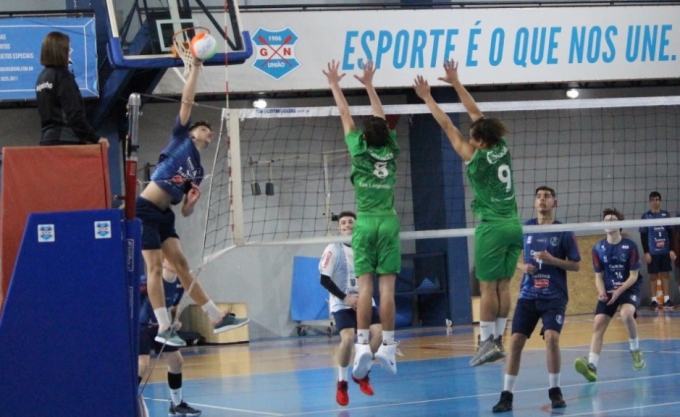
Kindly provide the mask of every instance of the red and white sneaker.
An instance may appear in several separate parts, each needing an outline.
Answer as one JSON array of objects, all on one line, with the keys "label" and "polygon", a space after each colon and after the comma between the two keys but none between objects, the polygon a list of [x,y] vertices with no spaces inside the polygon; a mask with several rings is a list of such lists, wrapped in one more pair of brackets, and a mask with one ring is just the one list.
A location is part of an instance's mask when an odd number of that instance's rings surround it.
[{"label": "red and white sneaker", "polygon": [[360,390],[363,394],[370,396],[374,396],[374,391],[370,383],[370,379],[368,375],[368,373],[364,378],[358,379],[353,376],[352,375],[352,379],[355,383],[359,384]]},{"label": "red and white sneaker", "polygon": [[347,381],[338,381],[337,384],[336,399],[337,403],[341,406],[346,406],[349,402],[348,389],[348,385]]}]

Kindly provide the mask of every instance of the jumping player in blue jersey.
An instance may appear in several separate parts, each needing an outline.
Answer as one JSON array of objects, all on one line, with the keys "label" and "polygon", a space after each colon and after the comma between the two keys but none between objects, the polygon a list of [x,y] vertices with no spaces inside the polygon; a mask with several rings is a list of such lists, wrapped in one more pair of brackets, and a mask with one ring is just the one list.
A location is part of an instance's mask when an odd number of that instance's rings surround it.
[{"label": "jumping player in blue jersey", "polygon": [[[166,148],[161,152],[158,163],[149,183],[136,200],[136,215],[142,222],[142,254],[146,265],[149,299],[159,323],[159,332],[155,340],[173,346],[185,346],[185,342],[177,336],[175,329],[170,326],[171,322],[165,306],[161,274],[163,258],[174,268],[183,287],[188,290],[195,279],[191,272],[180,245],[179,238],[175,230],[175,214],[170,207],[182,203],[181,212],[184,217],[191,215],[200,196],[199,186],[204,174],[199,152],[209,145],[213,136],[210,124],[205,121],[190,122],[191,111],[194,103],[196,86],[202,63],[195,57],[182,94],[180,111],[174,123],[170,141]],[[200,284],[196,282],[193,286],[189,295],[211,319],[216,334],[242,326],[249,321],[244,318],[237,318],[231,314],[224,314],[208,296]]]},{"label": "jumping player in blue jersey", "polygon": [[[605,331],[619,306],[621,318],[625,325],[629,336],[629,346],[632,356],[634,370],[642,370],[646,365],[639,344],[635,315],[640,299],[641,280],[639,275],[640,263],[637,245],[631,240],[622,236],[620,229],[614,226],[605,230],[607,237],[595,244],[592,251],[593,265],[595,273],[595,282],[598,293],[598,301],[595,313],[593,333],[591,341],[590,352],[588,356],[576,359],[575,364],[576,371],[592,382],[597,379],[597,368]],[[615,221],[624,220],[623,215],[615,208],[604,209],[603,216],[604,221]]]},{"label": "jumping player in blue jersey", "polygon": [[[154,340],[158,332],[158,324],[148,296],[146,279],[143,275],[140,290],[140,311],[139,322],[140,326],[139,349],[139,381],[146,379],[151,371],[150,366],[150,355],[152,348],[157,354],[162,351],[162,355],[168,366],[167,380],[171,396],[169,416],[180,416],[195,417],[200,415],[201,411],[193,408],[184,401],[182,393],[182,376],[183,358],[178,347],[168,345],[163,348],[161,344]],[[163,284],[167,308],[174,308],[179,302],[184,290],[175,273],[168,264],[164,262],[163,269]]]},{"label": "jumping player in blue jersey", "polygon": [[[652,300],[649,306],[653,309],[660,307],[667,309],[673,309],[675,306],[670,298],[670,285],[669,272],[672,271],[672,263],[676,258],[676,254],[673,250],[673,232],[671,226],[657,226],[653,227],[640,227],[639,229],[642,246],[644,254],[644,259],[647,264]],[[653,191],[649,194],[650,210],[641,216],[642,219],[648,219],[671,218],[670,213],[661,209],[661,195],[658,191]],[[660,304],[656,299],[657,293],[657,280],[661,280],[663,291],[663,299]]]},{"label": "jumping player in blue jersey", "polygon": [[[521,354],[527,339],[530,337],[540,318],[543,326],[540,333],[545,341],[547,353],[547,365],[549,376],[549,396],[553,410],[566,406],[560,387],[560,376],[561,358],[559,339],[565,316],[568,296],[566,271],[579,271],[581,257],[573,232],[546,232],[523,234],[523,257],[517,262],[517,269],[523,273],[519,296],[513,316],[510,349],[505,368],[504,388],[499,401],[493,408],[493,412],[511,411],[513,404],[513,392],[520,365]],[[554,210],[557,205],[555,191],[546,185],[536,188],[534,204],[538,217],[527,221],[524,225],[541,225],[560,224],[554,217]]]}]

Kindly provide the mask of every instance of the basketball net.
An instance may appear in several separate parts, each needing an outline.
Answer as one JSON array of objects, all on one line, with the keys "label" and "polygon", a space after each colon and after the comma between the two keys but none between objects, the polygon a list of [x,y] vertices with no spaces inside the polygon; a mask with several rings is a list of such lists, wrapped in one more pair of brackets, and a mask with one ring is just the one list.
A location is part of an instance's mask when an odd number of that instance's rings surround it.
[{"label": "basketball net", "polygon": [[191,40],[189,33],[190,31],[202,32],[210,34],[210,31],[207,27],[197,26],[180,30],[175,33],[172,38],[172,42],[173,44],[171,48],[173,57],[182,59],[184,65],[184,69],[183,73],[184,77],[187,77],[191,69],[193,60],[193,55],[190,50]]}]

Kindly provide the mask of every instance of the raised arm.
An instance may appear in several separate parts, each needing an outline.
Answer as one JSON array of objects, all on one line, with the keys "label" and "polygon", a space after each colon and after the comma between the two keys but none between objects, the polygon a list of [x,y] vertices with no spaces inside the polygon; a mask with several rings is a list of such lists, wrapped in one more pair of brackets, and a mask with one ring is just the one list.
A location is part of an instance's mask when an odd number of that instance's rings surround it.
[{"label": "raised arm", "polygon": [[463,105],[467,111],[473,122],[485,116],[483,114],[470,94],[461,82],[460,82],[457,71],[459,63],[451,59],[444,63],[444,67],[446,74],[444,77],[440,77],[439,80],[446,82],[452,85],[456,91]]},{"label": "raised arm", "polygon": [[202,65],[203,62],[194,57],[190,71],[185,83],[182,94],[180,112],[179,111],[180,122],[182,126],[186,125],[190,118],[195,96],[197,82]]},{"label": "raised arm", "polygon": [[428,83],[420,74],[414,81],[414,89],[416,93],[425,103],[435,119],[439,124],[446,134],[454,149],[464,161],[470,161],[475,153],[475,148],[465,140],[461,133],[448,116],[438,105],[431,95],[430,91],[430,87]]},{"label": "raised arm", "polygon": [[385,116],[380,99],[373,85],[373,76],[376,70],[372,61],[366,61],[363,66],[363,73],[361,76],[355,75],[354,77],[364,85],[369,97],[374,116],[385,119]]},{"label": "raised arm", "polygon": [[349,111],[349,107],[342,91],[339,85],[340,80],[345,76],[345,73],[341,74],[338,73],[340,63],[333,60],[327,64],[327,70],[321,70],[327,78],[336,104],[338,108],[343,126],[344,134],[346,135],[355,129],[354,123]]}]

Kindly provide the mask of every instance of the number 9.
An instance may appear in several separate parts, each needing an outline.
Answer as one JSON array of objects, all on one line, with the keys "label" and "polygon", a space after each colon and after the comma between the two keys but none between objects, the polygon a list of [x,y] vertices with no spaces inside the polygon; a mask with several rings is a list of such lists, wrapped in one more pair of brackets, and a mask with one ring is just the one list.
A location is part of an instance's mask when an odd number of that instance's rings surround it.
[{"label": "number 9", "polygon": [[506,185],[506,192],[510,192],[512,184],[511,178],[511,174],[509,166],[505,164],[502,165],[498,167],[498,177],[500,181]]}]

